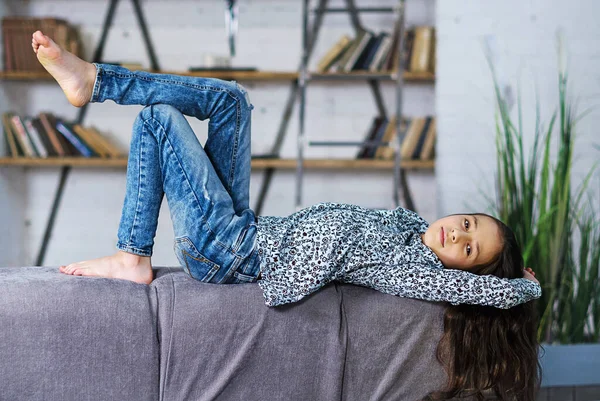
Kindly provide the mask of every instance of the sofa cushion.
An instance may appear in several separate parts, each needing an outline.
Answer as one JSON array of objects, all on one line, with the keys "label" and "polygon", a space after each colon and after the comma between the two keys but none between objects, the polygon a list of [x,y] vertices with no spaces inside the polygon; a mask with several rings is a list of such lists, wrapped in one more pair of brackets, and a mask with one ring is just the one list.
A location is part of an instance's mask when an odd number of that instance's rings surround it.
[{"label": "sofa cushion", "polygon": [[256,283],[224,285],[202,283],[191,278],[178,268],[160,271],[152,285],[157,289],[159,326],[161,341],[161,400],[310,400],[414,400],[443,385],[445,374],[435,358],[435,348],[442,332],[443,305],[387,295],[367,288],[344,284],[331,284],[297,303],[271,308],[265,305],[261,289]]},{"label": "sofa cushion", "polygon": [[256,283],[227,285],[202,283],[175,269],[173,273],[160,276],[151,284],[157,288],[161,339],[161,400],[302,400],[317,399],[330,400],[339,399],[343,377],[344,355],[345,348],[339,333],[341,326],[341,299],[335,288],[331,287],[317,293],[304,302],[278,308],[270,308],[265,305],[261,289]]},{"label": "sofa cushion", "polygon": [[447,377],[442,365],[436,359],[437,344],[443,333],[443,316],[445,309],[444,304],[399,297],[381,293],[371,289],[350,285],[340,285],[344,309],[344,317],[347,334],[346,362],[344,374],[343,399],[349,401],[376,400],[419,400],[430,392],[444,387]]},{"label": "sofa cushion", "polygon": [[149,286],[122,280],[70,276],[59,273],[56,267],[24,267],[20,268],[0,268],[0,361],[1,399],[12,400],[158,400],[158,344],[153,303],[153,289]]}]

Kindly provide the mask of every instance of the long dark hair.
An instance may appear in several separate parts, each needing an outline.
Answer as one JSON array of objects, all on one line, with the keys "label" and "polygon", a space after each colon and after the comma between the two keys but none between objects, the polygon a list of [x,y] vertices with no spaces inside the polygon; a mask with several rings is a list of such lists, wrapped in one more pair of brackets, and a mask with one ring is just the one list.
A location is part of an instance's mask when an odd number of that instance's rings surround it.
[{"label": "long dark hair", "polygon": [[[474,397],[478,400],[491,396],[503,401],[534,401],[540,383],[541,369],[538,358],[538,346],[537,337],[538,319],[537,310],[534,300],[508,309],[499,309],[494,307],[462,304],[447,306],[444,318],[444,333],[437,347],[437,358],[444,367],[448,376],[448,381],[445,390],[430,393],[424,400],[444,400],[453,398]],[[491,274],[503,278],[516,278],[523,277],[523,259],[520,247],[512,230],[496,218],[483,214],[476,214],[492,218],[498,225],[503,243],[502,250],[496,259],[490,263],[472,268],[470,272],[481,275]]]}]

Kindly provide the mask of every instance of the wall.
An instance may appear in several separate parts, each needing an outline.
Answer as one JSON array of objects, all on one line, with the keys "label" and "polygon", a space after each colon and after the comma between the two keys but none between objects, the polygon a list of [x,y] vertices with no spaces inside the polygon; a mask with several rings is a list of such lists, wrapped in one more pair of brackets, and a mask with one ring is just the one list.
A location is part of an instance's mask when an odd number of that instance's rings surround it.
[{"label": "wall", "polygon": [[[494,191],[493,171],[495,166],[494,129],[494,102],[491,74],[484,55],[484,41],[490,40],[495,50],[496,67],[503,83],[512,85],[512,94],[517,94],[517,81],[521,84],[526,145],[531,143],[535,112],[535,86],[539,94],[542,122],[548,123],[550,114],[556,109],[558,102],[558,61],[555,37],[557,29],[563,29],[568,52],[568,67],[571,94],[578,102],[577,112],[590,111],[579,123],[576,130],[573,176],[576,186],[594,163],[600,159],[600,150],[591,145],[600,146],[600,140],[596,128],[600,123],[598,104],[600,89],[600,30],[595,17],[600,14],[600,2],[589,0],[567,2],[555,0],[524,0],[485,1],[444,0],[437,3],[436,20],[438,47],[437,59],[436,114],[438,118],[438,131],[436,175],[439,214],[443,215],[463,210],[474,211],[487,210],[486,197],[493,197]],[[597,173],[590,183],[595,204],[599,206],[600,177]]]},{"label": "wall", "polygon": [[[25,208],[22,201],[25,195],[25,187],[23,178],[24,174],[22,169],[0,169],[0,266],[19,266],[25,259],[23,248],[25,227],[24,222]],[[13,101],[10,85],[0,85],[0,110],[5,111]],[[4,15],[7,9],[5,2],[0,2],[0,15]],[[1,139],[0,144],[0,154],[4,154],[6,146],[5,141]]]},{"label": "wall", "polygon": [[[74,169],[67,184],[45,264],[56,265],[113,253],[125,186],[125,169]],[[227,50],[224,22],[224,1],[181,0],[171,1],[147,0],[141,2],[162,70],[183,70],[193,65],[201,65],[205,53],[225,54]],[[234,60],[234,65],[252,65],[265,70],[295,71],[299,65],[301,44],[301,1],[248,0],[240,2],[240,33],[237,43],[239,53]],[[308,92],[306,133],[310,137],[357,140],[362,139],[376,110],[370,89],[366,83],[317,83],[310,86]],[[307,170],[305,177],[303,206],[323,201],[334,201],[381,208],[392,208],[392,172],[322,171]],[[32,264],[39,246],[60,172],[58,168],[30,169],[22,169],[24,190],[20,192],[11,189],[10,200],[23,205],[24,214],[6,223],[10,228],[25,229],[24,254],[19,264]],[[64,16],[81,28],[88,60],[99,39],[108,2],[81,0],[38,0],[22,2],[6,1],[7,15]],[[248,88],[254,106],[252,147],[254,154],[267,153],[275,137],[290,88],[290,83],[242,83]],[[22,113],[36,114],[47,109],[66,118],[76,118],[77,110],[69,105],[55,83],[6,82],[1,85],[12,94],[12,108]],[[130,2],[121,1],[106,44],[104,60],[116,60],[149,63]],[[132,123],[141,106],[118,106],[111,102],[90,106],[85,122],[95,126],[112,137],[120,145],[127,149]],[[294,212],[295,171],[276,172],[262,215],[286,215]],[[418,212],[430,220],[437,218],[433,172],[411,172],[409,178]],[[326,18],[311,64],[315,65],[320,57],[345,33],[353,34],[348,15],[329,14]],[[434,85],[408,84],[405,93],[405,111],[407,115],[434,114]],[[159,224],[153,261],[157,266],[177,263],[172,251],[172,228],[165,201]],[[407,4],[407,24],[433,24],[435,1],[409,0]],[[281,153],[281,157],[296,157],[297,111],[296,106]],[[357,148],[312,148],[307,150],[304,157],[353,157]],[[390,15],[368,14],[362,19],[365,25],[375,30],[391,30],[393,22]],[[263,179],[262,170],[252,173],[250,204],[254,205]],[[383,84],[383,93],[391,112],[395,96],[393,84]],[[203,143],[206,137],[206,122],[189,121]],[[394,5],[396,0],[382,0],[376,4]],[[340,5],[342,1],[336,0],[331,5]],[[365,0],[356,4],[373,4]],[[7,221],[3,214],[1,220],[3,224]]]}]

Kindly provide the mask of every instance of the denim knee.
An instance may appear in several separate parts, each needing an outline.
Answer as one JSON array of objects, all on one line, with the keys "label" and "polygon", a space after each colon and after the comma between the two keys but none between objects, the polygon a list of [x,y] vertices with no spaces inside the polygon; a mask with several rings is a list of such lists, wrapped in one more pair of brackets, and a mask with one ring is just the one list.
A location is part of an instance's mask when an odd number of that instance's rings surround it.
[{"label": "denim knee", "polygon": [[140,117],[145,120],[152,119],[161,120],[165,119],[169,119],[175,115],[182,115],[181,111],[180,111],[175,107],[170,105],[164,104],[155,104],[151,105],[145,106],[139,114]]},{"label": "denim knee", "polygon": [[255,107],[251,103],[249,95],[245,87],[244,87],[235,81],[231,81],[227,83],[229,83],[228,92],[235,98],[240,101],[244,101],[246,107],[251,110]]}]

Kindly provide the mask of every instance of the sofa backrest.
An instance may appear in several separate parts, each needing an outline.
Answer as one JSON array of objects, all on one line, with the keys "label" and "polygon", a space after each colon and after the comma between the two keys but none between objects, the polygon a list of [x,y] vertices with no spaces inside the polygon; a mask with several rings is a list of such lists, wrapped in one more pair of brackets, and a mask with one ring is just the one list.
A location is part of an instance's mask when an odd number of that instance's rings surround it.
[{"label": "sofa backrest", "polygon": [[0,400],[175,400],[249,400],[319,401],[416,400],[445,383],[445,373],[435,358],[435,349],[442,332],[443,305],[386,295],[370,289],[346,284],[331,284],[298,303],[272,308],[265,306],[261,289],[257,284],[221,285],[200,283],[177,268],[156,268],[156,278],[150,286],[125,281],[64,275],[51,267],[0,268]]},{"label": "sofa backrest", "polygon": [[158,400],[159,377],[158,340],[156,328],[156,309],[151,287],[123,280],[71,276],[59,273],[56,267],[24,267],[20,268],[0,268],[0,400],[20,401],[106,400],[151,401]]},{"label": "sofa backrest", "polygon": [[443,305],[387,295],[370,289],[351,285],[334,283],[297,303],[273,308],[265,306],[260,287],[256,284],[218,285],[198,282],[178,269],[160,272],[152,285],[157,291],[160,341],[161,378],[160,393],[162,400],[321,400],[416,400],[444,384],[445,374],[435,357],[435,350],[442,332]]}]

